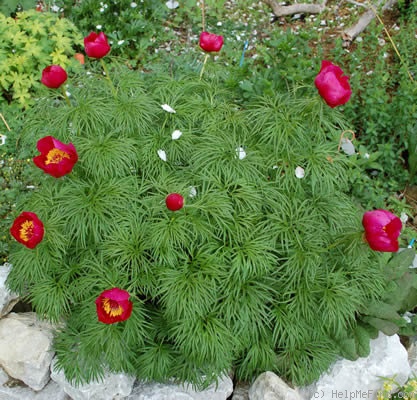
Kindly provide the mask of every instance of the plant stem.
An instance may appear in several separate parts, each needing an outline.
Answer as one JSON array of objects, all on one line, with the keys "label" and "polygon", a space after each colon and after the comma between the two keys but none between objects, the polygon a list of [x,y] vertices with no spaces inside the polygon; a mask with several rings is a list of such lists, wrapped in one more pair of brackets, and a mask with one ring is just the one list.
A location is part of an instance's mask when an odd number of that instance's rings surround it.
[{"label": "plant stem", "polygon": [[200,80],[201,80],[205,67],[207,61],[209,56],[209,54],[206,54],[203,64],[200,74]]},{"label": "plant stem", "polygon": [[107,67],[103,59],[101,57],[100,61],[105,74],[106,78],[110,84],[112,92],[115,98],[117,92],[115,87],[111,79],[110,80],[110,75],[109,75]]},{"label": "plant stem", "polygon": [[11,130],[7,122],[2,114],[0,112],[0,117],[5,125],[8,131],[12,131]]},{"label": "plant stem", "polygon": [[205,0],[201,0],[202,17],[202,30],[204,33],[205,29]]},{"label": "plant stem", "polygon": [[64,98],[68,106],[71,106],[71,103],[69,98],[67,94],[64,86],[62,84],[61,88]]}]

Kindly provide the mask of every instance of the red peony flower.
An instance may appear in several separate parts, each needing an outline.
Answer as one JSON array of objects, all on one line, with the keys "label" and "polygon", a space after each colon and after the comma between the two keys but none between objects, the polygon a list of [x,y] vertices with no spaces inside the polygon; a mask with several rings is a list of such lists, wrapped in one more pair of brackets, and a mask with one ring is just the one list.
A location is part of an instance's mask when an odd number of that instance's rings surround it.
[{"label": "red peony flower", "polygon": [[345,76],[341,68],[323,59],[320,71],[316,77],[314,82],[321,96],[329,106],[333,108],[347,103],[350,98],[352,93],[349,82],[349,78]]},{"label": "red peony flower", "polygon": [[207,52],[219,52],[223,46],[224,40],[223,36],[213,34],[206,32],[202,32],[200,35],[199,44],[202,49]]},{"label": "red peony flower", "polygon": [[376,251],[387,252],[397,252],[399,248],[398,238],[402,228],[402,222],[397,216],[386,210],[380,209],[377,210],[369,211],[364,214],[362,222],[365,229],[365,236],[370,248]]},{"label": "red peony flower", "polygon": [[172,193],[167,196],[165,200],[167,208],[172,211],[176,211],[181,209],[182,208],[184,204],[184,200],[183,196],[177,193]]},{"label": "red peony flower", "polygon": [[42,74],[41,82],[49,88],[53,88],[55,89],[60,87],[67,79],[67,74],[65,70],[61,66],[57,65],[52,65],[43,69]]},{"label": "red peony flower", "polygon": [[102,31],[98,34],[92,31],[88,36],[84,38],[85,51],[88,57],[95,58],[102,58],[109,53],[110,49],[111,49],[106,36]]},{"label": "red peony flower", "polygon": [[111,324],[127,320],[130,316],[133,308],[133,303],[129,300],[130,294],[126,291],[118,288],[114,288],[102,292],[95,301],[96,305],[97,313],[99,321],[107,324]]},{"label": "red peony flower", "polygon": [[73,167],[78,160],[78,155],[75,148],[72,143],[65,144],[56,139],[51,136],[47,136],[37,141],[37,148],[41,154],[33,158],[34,164],[46,173],[57,178],[61,177],[71,172]]},{"label": "red peony flower", "polygon": [[44,226],[42,222],[35,213],[31,212],[23,212],[15,219],[10,231],[11,235],[20,243],[27,247],[31,249],[35,248],[42,240],[44,235]]}]

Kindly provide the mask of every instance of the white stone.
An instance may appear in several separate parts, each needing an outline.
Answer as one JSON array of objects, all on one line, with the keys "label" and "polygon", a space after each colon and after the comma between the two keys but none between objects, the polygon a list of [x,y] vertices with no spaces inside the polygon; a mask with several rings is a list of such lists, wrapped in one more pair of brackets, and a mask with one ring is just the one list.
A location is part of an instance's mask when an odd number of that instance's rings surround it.
[{"label": "white stone", "polygon": [[45,321],[38,320],[34,312],[20,314],[12,313],[0,320],[0,364],[7,374],[14,378],[22,381],[32,389],[37,391],[42,389],[46,385],[50,378],[49,367],[54,354],[52,350],[53,333],[53,329],[52,325]]},{"label": "white stone", "polygon": [[14,385],[10,383],[5,385],[0,386],[0,399],[3,400],[72,400],[59,386],[59,385],[52,381],[49,382],[41,391],[37,392],[30,389],[30,388],[17,385],[18,384]]},{"label": "white stone", "polygon": [[113,373],[106,373],[104,377],[103,381],[95,381],[76,387],[66,380],[63,370],[57,371],[55,368],[55,363],[56,359],[53,359],[51,366],[51,379],[57,383],[71,398],[73,400],[104,400],[123,399],[131,393],[135,379],[134,377],[121,373],[117,374]]},{"label": "white stone", "polygon": [[376,400],[378,391],[383,387],[383,381],[380,377],[391,378],[395,377],[395,381],[401,386],[407,381],[411,371],[408,359],[407,351],[401,343],[398,335],[388,336],[380,333],[377,339],[371,341],[371,350],[368,357],[352,361],[343,359],[335,362],[327,373],[322,374],[318,381],[309,386],[298,389],[305,399],[310,399],[335,400],[335,393],[342,393],[338,399],[348,400],[359,393],[356,398],[364,398],[366,392],[366,400]]},{"label": "white stone", "polygon": [[9,274],[12,267],[11,264],[6,264],[0,266],[0,318],[9,313],[13,307],[18,301],[19,297],[17,294],[10,292],[6,285],[6,280]]},{"label": "white stone", "polygon": [[131,394],[126,400],[226,400],[233,392],[233,383],[229,376],[224,376],[216,383],[212,384],[204,390],[200,391],[194,390],[191,385],[184,384],[184,385],[167,383],[145,382],[138,382]]},{"label": "white stone", "polygon": [[297,391],[288,386],[285,382],[274,373],[269,371],[267,371],[258,376],[258,377],[252,385],[249,390],[249,400],[301,400],[301,398]]}]

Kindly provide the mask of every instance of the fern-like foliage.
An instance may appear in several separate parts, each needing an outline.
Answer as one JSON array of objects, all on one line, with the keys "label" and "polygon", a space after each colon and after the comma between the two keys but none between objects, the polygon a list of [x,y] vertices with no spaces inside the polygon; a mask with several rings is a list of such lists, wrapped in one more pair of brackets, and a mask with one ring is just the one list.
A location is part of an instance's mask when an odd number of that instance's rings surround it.
[{"label": "fern-like foliage", "polygon": [[[360,338],[360,354],[366,352],[365,322],[358,328],[358,314],[380,299],[386,285],[382,257],[369,249],[362,239],[361,212],[345,194],[348,188],[346,156],[338,152],[336,139],[346,127],[341,114],[328,108],[314,91],[304,90],[257,97],[244,102],[228,87],[216,75],[202,80],[191,74],[174,78],[160,73],[141,74],[115,65],[110,71],[111,86],[99,71],[94,75],[82,73],[69,79],[70,106],[52,95],[43,99],[29,115],[19,141],[26,157],[36,155],[36,141],[49,134],[76,147],[80,159],[70,174],[56,180],[34,168],[34,179],[39,181],[38,189],[21,208],[35,212],[45,224],[45,239],[32,251],[17,244],[10,257],[13,268],[8,279],[9,288],[27,297],[41,317],[65,323],[54,341],[59,365],[70,380],[81,382],[102,376],[105,370],[129,372],[143,379],[179,379],[203,385],[234,368],[239,379],[250,379],[265,369],[276,371],[295,383],[309,383],[328,367],[351,337]],[[101,292],[114,286],[130,292],[134,314],[126,321],[109,326],[97,321],[94,301]],[[166,208],[165,197],[175,191],[185,198],[185,206],[174,213]],[[296,177],[296,167],[304,168],[305,178]],[[164,111],[165,103],[176,112]],[[181,131],[180,137],[171,137],[174,131]]]}]

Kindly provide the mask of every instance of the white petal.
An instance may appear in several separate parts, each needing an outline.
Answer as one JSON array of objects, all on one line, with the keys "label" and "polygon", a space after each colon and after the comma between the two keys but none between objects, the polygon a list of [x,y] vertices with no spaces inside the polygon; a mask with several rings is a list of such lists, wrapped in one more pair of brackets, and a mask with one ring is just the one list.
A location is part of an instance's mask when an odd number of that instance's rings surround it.
[{"label": "white petal", "polygon": [[353,144],[349,139],[343,138],[341,141],[341,147],[344,152],[349,156],[355,154],[355,148]]},{"label": "white petal", "polygon": [[189,189],[190,189],[189,196],[190,197],[192,198],[196,196],[197,195],[197,191],[195,187],[194,186],[190,186]]},{"label": "white petal", "polygon": [[117,44],[120,45],[121,45],[126,41],[123,40],[119,40]]},{"label": "white petal", "polygon": [[178,7],[179,5],[180,4],[176,1],[170,0],[166,2],[166,6],[170,9],[174,9]]},{"label": "white petal", "polygon": [[160,149],[157,152],[159,157],[164,161],[168,161],[167,160],[166,152],[164,150]]},{"label": "white petal", "polygon": [[295,176],[300,179],[305,177],[305,172],[303,168],[299,166],[295,169]]},{"label": "white petal", "polygon": [[240,147],[236,148],[236,156],[241,160],[245,158],[246,157],[246,153],[243,147]]},{"label": "white petal", "polygon": [[176,113],[176,111],[171,107],[167,104],[164,104],[160,106],[164,109],[162,110],[164,110],[170,113]]},{"label": "white petal", "polygon": [[0,145],[5,145],[7,137],[6,135],[0,134]]},{"label": "white petal", "polygon": [[183,133],[179,130],[174,130],[172,134],[172,140],[176,140],[180,138],[182,134]]},{"label": "white petal", "polygon": [[405,223],[406,225],[406,223],[408,220],[408,216],[405,212],[401,212],[400,219],[404,225]]}]

